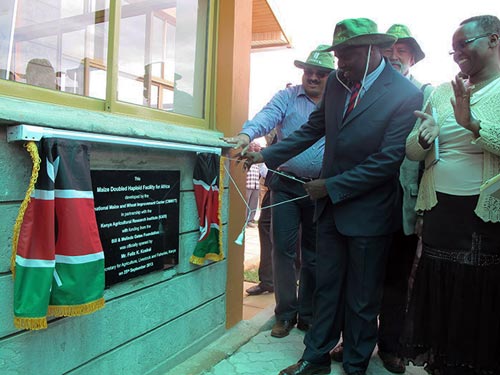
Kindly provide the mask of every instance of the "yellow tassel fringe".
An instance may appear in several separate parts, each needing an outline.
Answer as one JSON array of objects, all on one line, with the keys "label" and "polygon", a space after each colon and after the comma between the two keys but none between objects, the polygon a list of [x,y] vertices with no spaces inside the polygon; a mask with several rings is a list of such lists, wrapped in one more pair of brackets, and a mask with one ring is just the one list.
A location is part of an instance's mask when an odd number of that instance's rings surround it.
[{"label": "yellow tassel fringe", "polygon": [[49,305],[48,310],[48,315],[59,317],[64,316],[79,316],[83,315],[90,314],[104,307],[105,303],[104,297],[97,300],[86,304],[76,305]]},{"label": "yellow tassel fringe", "polygon": [[224,256],[221,249],[221,254],[209,253],[204,256],[205,257],[200,257],[193,255],[190,257],[189,262],[196,265],[203,265],[206,260],[216,261],[214,262],[220,261],[224,259]]},{"label": "yellow tassel fringe", "polygon": [[223,255],[222,250],[221,248],[221,253],[219,254],[210,253],[205,255],[205,259],[207,260],[216,261],[220,261],[224,259],[224,253]]},{"label": "yellow tassel fringe", "polygon": [[14,324],[17,329],[37,330],[46,329],[47,327],[47,321],[46,317],[36,318],[35,318],[14,317]]},{"label": "yellow tassel fringe", "polygon": [[200,265],[200,266],[204,265],[205,258],[199,257],[192,255],[189,260],[189,262],[196,265]]},{"label": "yellow tassel fringe", "polygon": [[[24,146],[30,154],[33,163],[31,176],[29,185],[22,203],[21,203],[14,227],[13,232],[12,245],[12,249],[10,267],[12,273],[12,277],[15,278],[15,266],[19,236],[20,231],[24,216],[25,213],[31,198],[31,196],[38,178],[38,172],[39,174],[41,160],[39,156],[37,145],[34,141],[30,141]],[[46,322],[45,327],[37,328],[32,328],[35,329],[46,328]],[[43,319],[41,318],[28,318],[31,319]],[[26,317],[21,319],[27,319]]]},{"label": "yellow tassel fringe", "polygon": [[[222,210],[223,204],[224,186],[225,170],[224,166],[225,158],[221,156],[219,163],[219,179],[218,212],[219,236],[219,254],[207,254],[205,258],[215,261],[219,261],[224,259],[223,236]],[[217,259],[209,257],[213,255]]]},{"label": "yellow tassel fringe", "polygon": [[[86,304],[72,306],[68,305],[57,306],[51,305],[48,308],[48,315],[59,317],[64,316],[79,316],[92,313],[104,307],[105,303],[104,297],[97,300]],[[45,317],[32,318],[22,317],[14,317],[14,324],[17,329],[36,330],[47,329],[47,318]]]}]

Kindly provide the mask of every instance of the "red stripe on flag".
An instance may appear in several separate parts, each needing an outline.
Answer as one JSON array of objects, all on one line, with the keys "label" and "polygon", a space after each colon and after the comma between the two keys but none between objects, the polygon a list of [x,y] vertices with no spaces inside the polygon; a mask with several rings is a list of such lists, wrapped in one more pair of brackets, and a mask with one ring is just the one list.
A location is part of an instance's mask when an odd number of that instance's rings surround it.
[{"label": "red stripe on flag", "polygon": [[194,190],[195,196],[199,217],[199,224],[200,226],[204,226],[206,214],[206,210],[208,209],[206,201],[207,202],[208,201],[210,193],[205,189],[201,186],[194,185]]},{"label": "red stripe on flag", "polygon": [[55,240],[54,200],[43,200],[32,198],[29,203],[24,215],[19,235],[17,254],[28,259],[33,259],[54,260]]},{"label": "red stripe on flag", "polygon": [[208,237],[211,229],[211,224],[219,224],[218,212],[219,202],[218,195],[219,197],[219,192],[216,190],[207,190],[200,186],[195,185],[194,188],[195,196],[199,217],[199,223],[200,227],[205,227],[206,223],[208,226],[207,231],[203,237],[198,240],[201,241]]},{"label": "red stripe on flag", "polygon": [[59,255],[74,256],[98,253],[102,251],[94,209],[94,203],[92,199],[74,198],[69,199],[61,198],[56,198],[55,203],[58,222],[58,236],[56,246],[56,253]]}]

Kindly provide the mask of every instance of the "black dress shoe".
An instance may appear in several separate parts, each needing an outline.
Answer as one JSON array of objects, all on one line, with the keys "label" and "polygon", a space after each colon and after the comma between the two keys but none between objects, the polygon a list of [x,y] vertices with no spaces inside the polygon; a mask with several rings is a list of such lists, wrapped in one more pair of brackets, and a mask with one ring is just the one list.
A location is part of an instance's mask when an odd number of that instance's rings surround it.
[{"label": "black dress shoe", "polygon": [[401,358],[396,355],[391,353],[385,352],[378,350],[378,354],[382,361],[385,368],[390,372],[398,374],[401,374],[405,372],[405,366],[404,362]]},{"label": "black dress shoe", "polygon": [[249,295],[258,295],[262,294],[266,292],[272,293],[274,292],[274,288],[272,287],[267,287],[260,284],[258,284],[246,289],[246,293]]},{"label": "black dress shoe", "polygon": [[338,345],[330,352],[330,356],[333,361],[338,362],[342,363],[343,361],[343,345],[342,343]]},{"label": "black dress shoe", "polygon": [[291,319],[293,320],[277,320],[273,327],[271,331],[271,336],[278,338],[282,338],[288,336],[290,331],[294,327],[296,323],[296,319]]},{"label": "black dress shoe", "polygon": [[293,365],[288,367],[280,372],[279,375],[323,375],[330,374],[331,369],[330,365],[324,365],[314,364],[304,360],[300,360],[299,362]]}]

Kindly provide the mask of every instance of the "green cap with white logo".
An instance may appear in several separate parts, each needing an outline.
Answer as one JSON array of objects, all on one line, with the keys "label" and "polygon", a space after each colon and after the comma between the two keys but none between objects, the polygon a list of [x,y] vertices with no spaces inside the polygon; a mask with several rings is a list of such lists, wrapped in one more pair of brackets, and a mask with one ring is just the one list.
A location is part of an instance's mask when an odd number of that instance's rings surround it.
[{"label": "green cap with white logo", "polygon": [[400,43],[400,42],[409,44],[413,51],[414,58],[416,63],[421,60],[425,57],[425,55],[418,43],[412,35],[408,27],[404,25],[400,24],[394,24],[387,30],[387,34],[390,34],[398,38],[396,43]]},{"label": "green cap with white logo", "polygon": [[293,61],[295,66],[301,69],[311,68],[325,71],[329,72],[335,69],[334,60],[333,54],[329,52],[323,52],[321,51],[329,47],[328,45],[320,45],[310,53],[306,61],[304,62],[297,60]]}]

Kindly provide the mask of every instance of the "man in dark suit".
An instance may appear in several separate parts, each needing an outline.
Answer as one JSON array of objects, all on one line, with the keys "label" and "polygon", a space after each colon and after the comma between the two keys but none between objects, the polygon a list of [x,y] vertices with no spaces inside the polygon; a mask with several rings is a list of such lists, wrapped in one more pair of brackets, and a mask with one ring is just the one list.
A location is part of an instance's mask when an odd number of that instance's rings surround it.
[{"label": "man in dark suit", "polygon": [[422,94],[412,83],[394,70],[382,56],[383,49],[391,46],[396,38],[387,34],[378,33],[376,24],[367,18],[343,20],[336,25],[332,45],[328,50],[333,50],[338,59],[338,72],[329,76],[320,106],[311,114],[307,123],[279,143],[259,153],[246,153],[246,167],[256,162],[265,162],[271,170],[310,146],[320,138],[326,136],[324,159],[320,178],[305,184],[305,189],[316,204],[315,219],[317,223],[317,264],[314,300],[313,323],[304,340],[306,346],[301,361],[281,371],[280,375],[303,375],[326,374],[330,372],[330,351],[337,343],[342,329],[344,340],[343,368],[347,374],[364,375],[377,339],[377,316],[379,311],[386,260],[393,232],[397,229],[401,214],[398,190],[398,172],[405,153],[405,141],[415,121],[413,111],[422,108]]},{"label": "man in dark suit", "polygon": [[[387,370],[393,373],[405,373],[405,365],[401,354],[400,337],[403,330],[408,294],[410,290],[409,286],[412,281],[411,276],[418,262],[417,246],[422,226],[422,219],[418,218],[415,209],[418,190],[419,162],[405,158],[400,168],[399,178],[402,197],[402,226],[394,234],[388,257],[384,287],[379,316],[378,339],[378,354]],[[386,32],[398,38],[392,47],[383,50],[383,54],[388,60],[392,66],[422,91],[424,104],[434,90],[430,84],[423,84],[416,80],[410,71],[412,66],[425,58],[425,54],[407,26],[400,24],[394,24]],[[342,363],[343,347],[340,343],[331,353],[332,359]]]}]

